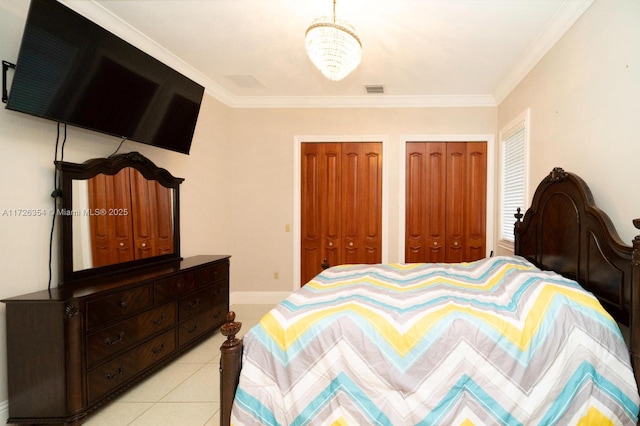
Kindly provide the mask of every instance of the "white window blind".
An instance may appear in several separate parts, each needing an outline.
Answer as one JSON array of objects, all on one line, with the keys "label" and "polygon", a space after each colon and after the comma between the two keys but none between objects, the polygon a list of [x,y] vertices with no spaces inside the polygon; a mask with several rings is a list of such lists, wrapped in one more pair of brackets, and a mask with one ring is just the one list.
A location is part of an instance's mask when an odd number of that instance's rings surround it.
[{"label": "white window blind", "polygon": [[515,126],[511,126],[501,139],[501,203],[500,207],[501,213],[500,240],[512,243],[514,242],[514,227],[515,219],[514,215],[519,207],[524,214],[525,209],[526,195],[526,129],[527,119],[522,119],[516,121]]}]

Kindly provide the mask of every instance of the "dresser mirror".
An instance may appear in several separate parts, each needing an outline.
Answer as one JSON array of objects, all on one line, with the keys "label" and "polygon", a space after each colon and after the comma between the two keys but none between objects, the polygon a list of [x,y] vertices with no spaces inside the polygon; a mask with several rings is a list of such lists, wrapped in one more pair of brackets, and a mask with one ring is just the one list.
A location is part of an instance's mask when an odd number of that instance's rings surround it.
[{"label": "dresser mirror", "polygon": [[137,151],[107,158],[93,159],[81,164],[56,161],[56,167],[60,174],[62,201],[57,213],[61,220],[62,264],[62,283],[69,283],[103,274],[180,259],[179,210],[179,187],[184,179],[174,177],[166,170],[158,167]]}]

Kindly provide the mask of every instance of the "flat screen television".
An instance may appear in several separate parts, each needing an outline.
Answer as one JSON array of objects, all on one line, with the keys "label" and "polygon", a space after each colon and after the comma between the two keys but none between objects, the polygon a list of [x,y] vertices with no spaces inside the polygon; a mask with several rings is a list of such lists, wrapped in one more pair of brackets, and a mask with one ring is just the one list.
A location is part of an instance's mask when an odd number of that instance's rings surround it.
[{"label": "flat screen television", "polygon": [[202,86],[55,0],[32,0],[30,6],[6,108],[44,118],[187,154],[190,148],[204,90]]}]

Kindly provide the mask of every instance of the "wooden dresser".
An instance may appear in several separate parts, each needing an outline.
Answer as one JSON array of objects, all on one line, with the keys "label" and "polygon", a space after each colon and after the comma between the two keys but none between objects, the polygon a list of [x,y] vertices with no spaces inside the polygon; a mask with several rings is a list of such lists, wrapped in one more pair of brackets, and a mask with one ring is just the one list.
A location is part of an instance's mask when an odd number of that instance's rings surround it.
[{"label": "wooden dresser", "polygon": [[211,334],[224,323],[229,307],[229,256],[194,256],[170,263],[97,279],[82,285],[68,285],[3,300],[6,305],[9,423],[43,424],[48,423],[79,424],[92,411]]}]

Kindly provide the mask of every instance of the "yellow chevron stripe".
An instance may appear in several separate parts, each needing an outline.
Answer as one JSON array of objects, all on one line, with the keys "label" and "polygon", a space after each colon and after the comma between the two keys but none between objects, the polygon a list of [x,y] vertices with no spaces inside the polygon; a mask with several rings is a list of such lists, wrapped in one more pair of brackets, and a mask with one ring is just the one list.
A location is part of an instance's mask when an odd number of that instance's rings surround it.
[{"label": "yellow chevron stripe", "polygon": [[575,302],[612,320],[610,316],[594,298],[580,290],[552,284],[546,284],[540,292],[535,302],[528,312],[522,328],[518,328],[492,312],[484,311],[463,305],[455,304],[448,304],[428,313],[404,334],[400,333],[389,321],[377,312],[367,307],[354,303],[349,303],[319,310],[303,317],[285,330],[279,322],[270,312],[261,320],[261,324],[265,331],[283,351],[289,348],[316,323],[328,317],[337,315],[349,311],[354,312],[365,318],[400,356],[406,356],[423,337],[441,320],[451,314],[456,312],[469,314],[501,333],[514,345],[522,351],[527,350],[541,323],[548,310],[554,296],[561,294],[566,296]]},{"label": "yellow chevron stripe", "polygon": [[340,417],[340,418],[333,422],[331,426],[348,426],[348,422],[342,417]]},{"label": "yellow chevron stripe", "polygon": [[615,424],[600,411],[594,407],[590,407],[586,415],[579,420],[577,426],[591,426],[595,425],[602,426],[611,426]]},{"label": "yellow chevron stripe", "polygon": [[[464,280],[456,280],[450,277],[446,277],[448,285],[477,290],[489,290],[501,283],[505,274],[511,270],[515,269],[520,270],[533,270],[530,266],[510,264],[502,268],[485,282],[476,284],[470,284]],[[376,279],[370,276],[366,276],[366,281],[372,283],[378,287],[385,289],[390,289],[399,292],[416,291],[414,290],[424,288],[438,284],[442,284],[443,276],[439,275],[411,285],[401,286],[393,282],[393,278],[386,280]],[[331,290],[354,285],[362,281],[362,278],[356,278],[351,280],[341,280],[334,283],[323,283],[319,281],[312,280],[305,285],[318,290]]]}]

